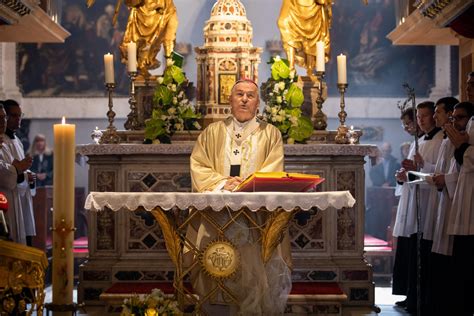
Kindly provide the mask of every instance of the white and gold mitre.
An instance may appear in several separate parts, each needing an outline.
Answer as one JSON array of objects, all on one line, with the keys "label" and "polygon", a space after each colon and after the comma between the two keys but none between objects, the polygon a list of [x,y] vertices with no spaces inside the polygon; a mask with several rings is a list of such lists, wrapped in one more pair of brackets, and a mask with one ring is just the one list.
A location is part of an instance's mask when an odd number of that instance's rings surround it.
[{"label": "white and gold mitre", "polygon": [[210,19],[206,23],[203,30],[205,41],[204,47],[252,47],[252,42],[253,30],[250,22],[247,18],[245,8],[239,0],[218,0],[214,5],[211,11]]}]

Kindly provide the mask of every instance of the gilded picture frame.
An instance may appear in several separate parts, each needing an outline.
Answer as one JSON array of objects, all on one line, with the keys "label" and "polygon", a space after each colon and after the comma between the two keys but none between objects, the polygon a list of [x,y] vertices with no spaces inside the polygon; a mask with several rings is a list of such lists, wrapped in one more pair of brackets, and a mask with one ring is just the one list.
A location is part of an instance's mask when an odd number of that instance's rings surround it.
[{"label": "gilded picture frame", "polygon": [[219,104],[230,104],[229,101],[230,96],[231,92],[233,86],[237,80],[237,74],[219,74],[219,92],[218,96]]}]

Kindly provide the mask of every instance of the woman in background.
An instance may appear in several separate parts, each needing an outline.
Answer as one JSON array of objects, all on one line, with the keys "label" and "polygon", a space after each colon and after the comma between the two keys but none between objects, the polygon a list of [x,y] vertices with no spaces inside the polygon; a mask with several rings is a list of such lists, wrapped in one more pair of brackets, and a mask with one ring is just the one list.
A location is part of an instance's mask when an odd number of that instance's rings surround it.
[{"label": "woman in background", "polygon": [[34,139],[29,153],[32,158],[33,156],[33,162],[30,170],[36,173],[37,177],[36,182],[36,187],[41,187],[49,185],[52,185],[53,179],[53,156],[52,152],[49,148],[46,143],[46,137],[42,134],[37,134]]}]

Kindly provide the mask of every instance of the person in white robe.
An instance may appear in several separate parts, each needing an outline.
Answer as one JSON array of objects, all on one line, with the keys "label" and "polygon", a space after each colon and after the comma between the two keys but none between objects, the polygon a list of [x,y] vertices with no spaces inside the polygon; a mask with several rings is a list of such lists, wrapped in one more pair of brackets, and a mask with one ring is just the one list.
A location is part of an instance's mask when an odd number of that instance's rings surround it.
[{"label": "person in white robe", "polygon": [[[258,87],[253,81],[243,80],[237,82],[232,89],[230,99],[232,116],[223,121],[212,123],[200,134],[191,156],[190,163],[193,190],[198,192],[215,191],[232,191],[248,176],[258,171],[283,171],[284,154],[281,133],[277,128],[256,118],[259,102]],[[226,285],[236,293],[239,301],[239,315],[278,315],[283,313],[288,295],[291,289],[291,256],[289,239],[286,233],[281,244],[275,251],[273,257],[267,264],[263,265],[257,240],[244,219],[237,221],[234,229],[227,230],[226,236],[238,249],[241,254],[241,268],[237,280],[226,281]],[[188,236],[194,235],[198,247],[202,248],[216,237],[205,220],[188,226]],[[203,272],[197,272],[192,275],[193,287],[199,292],[206,293],[212,286],[212,280],[206,280]],[[213,214],[216,221],[225,222],[228,215],[223,211]],[[265,213],[256,212],[251,215],[262,225],[265,221]],[[213,303],[222,304],[217,298]]]},{"label": "person in white robe", "polygon": [[465,120],[469,120],[466,128],[466,132],[461,132],[456,129],[446,129],[447,134],[456,149],[454,155],[459,173],[458,179],[448,220],[448,234],[453,235],[454,239],[453,246],[453,261],[456,284],[453,288],[453,294],[457,300],[453,305],[453,315],[472,315],[474,312],[474,306],[472,299],[474,296],[474,288],[472,285],[474,282],[474,186],[473,182],[474,176],[474,116],[473,102],[463,102],[466,106],[466,113],[462,113],[455,110],[453,117],[454,122]]},{"label": "person in white robe", "polygon": [[[16,235],[18,239],[14,240],[23,243],[23,236],[25,236],[27,246],[32,244],[32,237],[36,235],[35,222],[32,201],[32,191],[29,185],[34,183],[35,177],[34,173],[17,168],[18,177],[17,181],[17,185],[14,191],[19,196],[20,202],[20,207],[15,212],[17,216],[15,220],[9,219],[10,223],[14,223],[18,228]],[[5,132],[4,143],[2,147],[2,155],[6,162],[10,164],[17,164],[17,162],[22,162],[30,168],[32,161],[31,157],[25,157],[23,146],[19,138],[15,135],[15,131],[20,127],[22,115],[22,111],[20,106],[15,100],[4,100],[3,104],[7,117],[7,127]],[[13,217],[10,213],[9,217]]]},{"label": "person in white robe", "polygon": [[[425,220],[427,215],[427,210],[430,187],[426,184],[417,184],[419,187],[418,191],[419,201],[418,204],[415,184],[411,184],[410,193],[407,202],[406,213],[400,218],[400,222],[397,233],[401,236],[410,236],[409,244],[408,285],[406,307],[409,312],[415,312],[417,309],[417,245],[418,215],[421,219],[420,223],[420,229],[423,229]],[[426,101],[417,105],[417,111],[416,116],[418,125],[425,135],[420,138],[418,152],[414,154],[413,160],[407,159],[401,162],[405,171],[417,170],[425,173],[429,173],[433,172],[439,150],[443,137],[441,129],[436,126],[433,116],[434,114],[434,102]],[[421,249],[422,254],[421,263],[427,265],[429,256],[431,249],[431,241],[422,240]],[[427,277],[422,274],[422,287],[426,288]],[[402,181],[407,179],[407,174],[399,175],[398,181]],[[422,306],[426,306],[427,301],[425,297],[422,300]],[[393,231],[397,230],[396,223]],[[421,271],[427,271],[427,268]],[[399,230],[403,227],[403,231]]]},{"label": "person in white robe", "polygon": [[[396,172],[395,176],[397,180],[395,195],[400,196],[396,214],[393,232],[393,236],[397,239],[393,270],[392,294],[397,295],[407,295],[408,283],[408,270],[409,236],[405,234],[405,226],[409,199],[413,188],[406,181],[406,170],[402,168]],[[415,135],[417,131],[421,132],[414,121],[414,112],[412,108],[408,108],[402,112],[400,119],[405,132],[413,136]],[[410,146],[406,159],[413,160],[415,153],[415,144],[413,140]],[[401,307],[406,307],[406,299],[395,303]]]},{"label": "person in white robe", "polygon": [[[446,299],[450,295],[444,290],[451,285],[451,275],[445,271],[451,267],[450,249],[452,245],[452,238],[443,235],[443,231],[446,215],[450,209],[452,196],[449,198],[447,186],[451,187],[456,185],[457,178],[455,173],[450,172],[450,164],[454,151],[454,147],[449,139],[443,131],[443,138],[431,181],[427,181],[431,186],[428,201],[427,213],[423,228],[423,240],[432,242],[431,251],[429,258],[429,266],[427,286],[425,289],[426,304],[430,310],[425,310],[425,314],[434,315],[441,313],[445,314],[449,311],[449,307],[445,303],[450,299]],[[434,119],[437,127],[444,128],[445,124],[449,124],[455,105],[460,102],[454,97],[445,97],[437,101],[435,106]]]},{"label": "person in white robe", "polygon": [[[445,133],[443,131],[443,138],[432,174],[433,174],[433,183],[431,183],[428,203],[427,212],[423,228],[423,239],[428,240],[433,240],[436,238],[434,233],[436,221],[440,220],[440,216],[444,217],[446,210],[438,208],[442,198],[445,203],[448,201],[442,197],[447,191],[442,192],[445,187],[445,176],[449,170],[451,157],[453,156],[454,151],[454,147]],[[433,117],[437,128],[444,128],[445,124],[450,124],[449,120],[452,115],[455,105],[460,102],[454,97],[446,97],[436,101],[435,109]],[[456,179],[449,178],[449,183],[456,182]],[[439,243],[440,239],[437,239],[437,243]],[[443,212],[440,215],[438,211]]]}]

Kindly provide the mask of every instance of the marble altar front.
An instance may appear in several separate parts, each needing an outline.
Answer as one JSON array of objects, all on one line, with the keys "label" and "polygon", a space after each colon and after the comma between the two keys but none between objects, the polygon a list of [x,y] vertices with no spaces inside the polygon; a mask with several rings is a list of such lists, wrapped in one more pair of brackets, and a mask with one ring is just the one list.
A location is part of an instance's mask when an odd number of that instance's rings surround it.
[{"label": "marble altar front", "polygon": [[[294,282],[337,282],[349,298],[342,307],[346,310],[363,306],[370,307],[374,305],[374,288],[372,280],[372,270],[363,257],[365,201],[365,178],[363,166],[365,156],[375,157],[377,150],[375,146],[365,145],[308,144],[304,145],[285,145],[285,171],[318,174],[327,180],[318,186],[318,191],[341,191],[348,190],[357,201],[353,207],[329,210],[324,212],[310,211],[296,214],[289,227],[292,248],[293,266],[292,278]],[[104,212],[89,212],[89,260],[80,268],[79,301],[88,304],[100,304],[99,295],[116,282],[137,282],[172,281],[174,276],[172,263],[167,253],[163,236],[159,226],[148,211],[129,212],[105,210]],[[190,192],[189,157],[193,147],[193,142],[177,142],[171,145],[145,145],[131,144],[109,145],[82,145],[77,147],[77,153],[88,157],[89,169],[89,191],[110,192]]]}]

